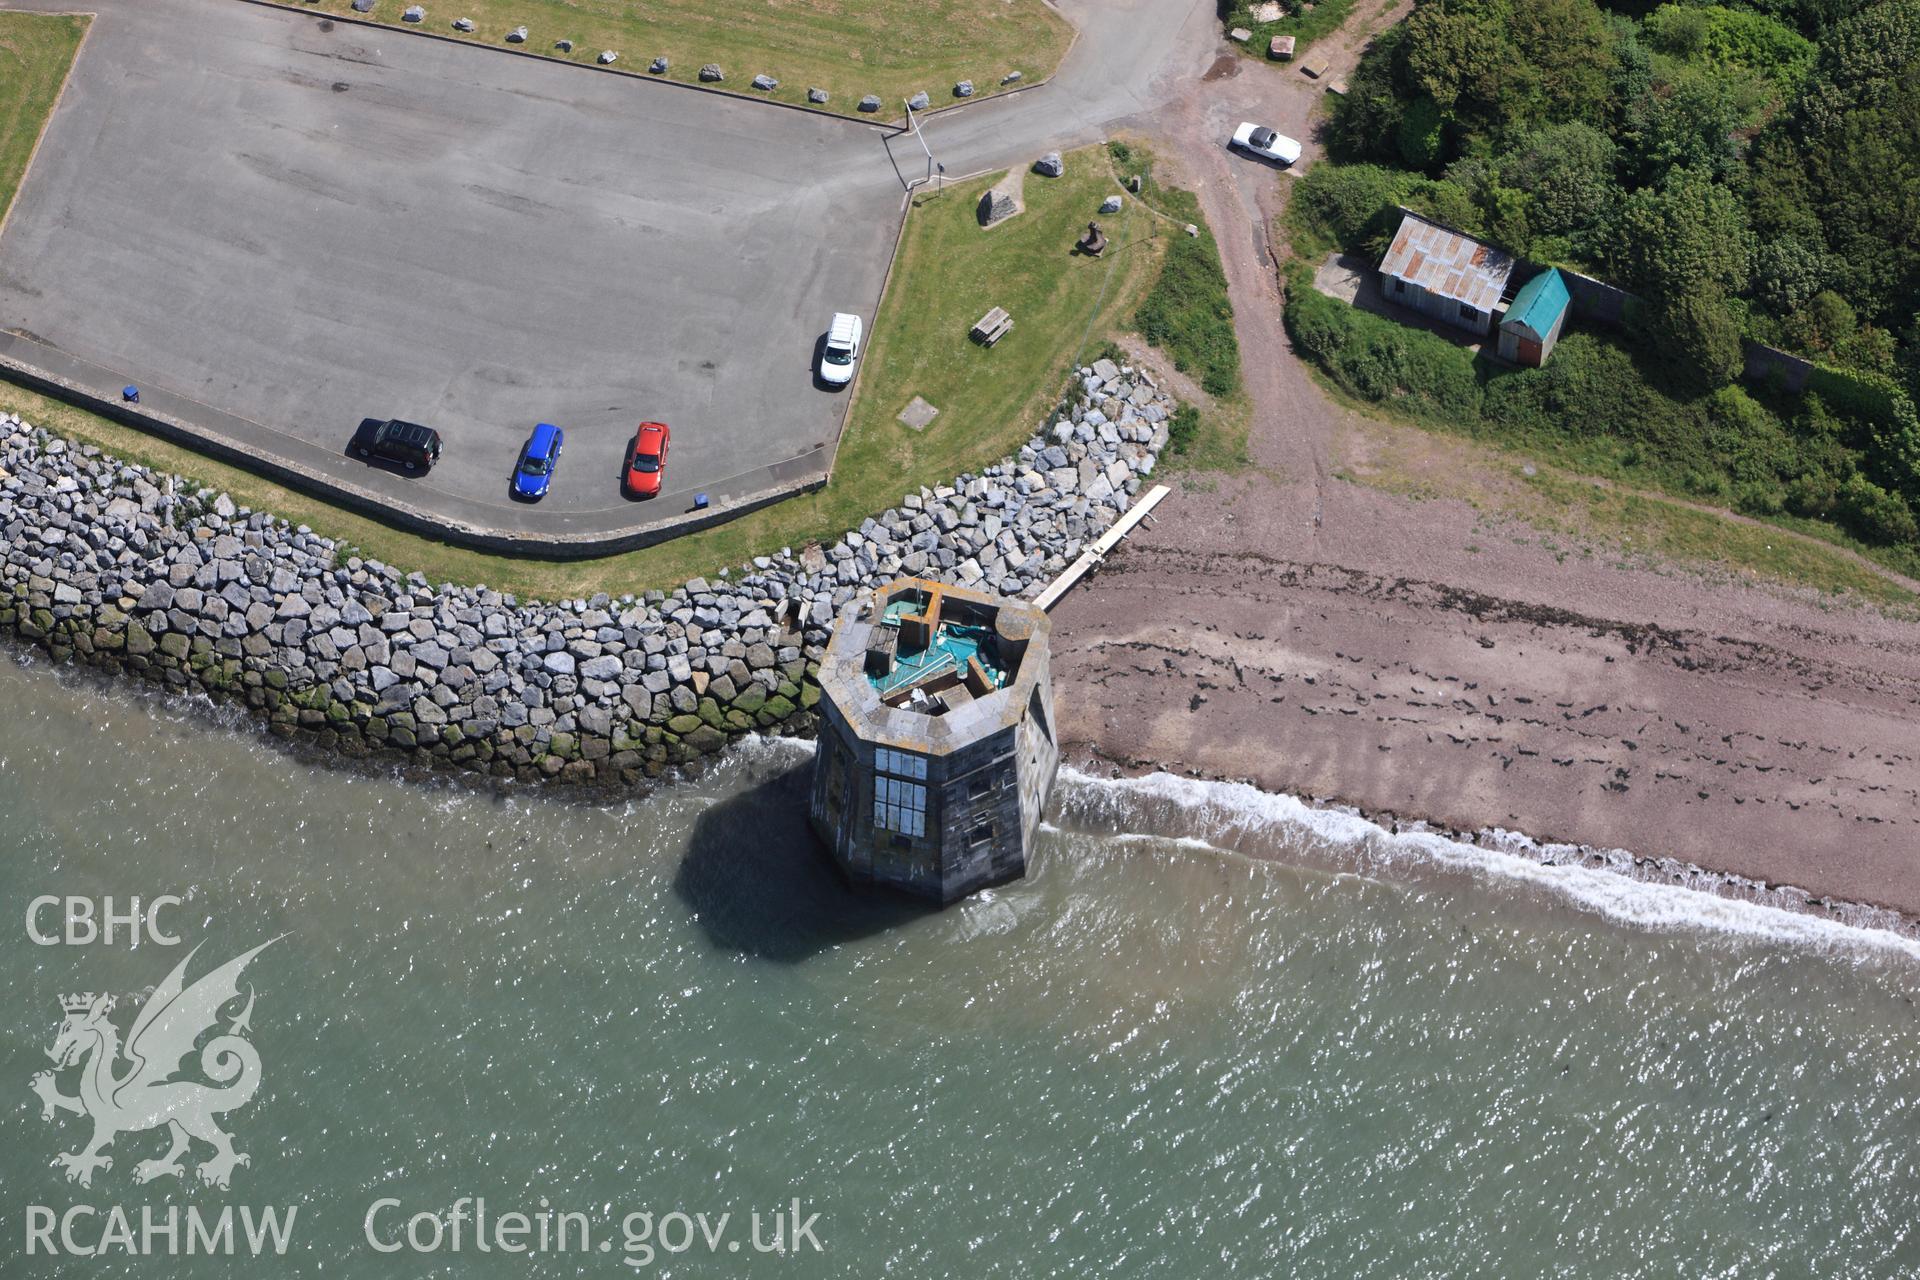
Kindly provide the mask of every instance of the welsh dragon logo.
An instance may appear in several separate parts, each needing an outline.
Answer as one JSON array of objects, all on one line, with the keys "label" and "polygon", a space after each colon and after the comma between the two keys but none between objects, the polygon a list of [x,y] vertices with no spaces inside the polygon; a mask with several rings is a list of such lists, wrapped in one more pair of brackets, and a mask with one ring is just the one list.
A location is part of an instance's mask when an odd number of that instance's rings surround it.
[{"label": "welsh dragon logo", "polygon": [[[197,945],[152,992],[127,1031],[125,1046],[111,1018],[116,1002],[110,995],[81,994],[62,997],[64,1020],[49,1055],[57,1069],[34,1074],[30,1086],[43,1102],[42,1119],[51,1120],[60,1111],[91,1117],[94,1127],[90,1140],[77,1151],[57,1155],[52,1164],[64,1168],[67,1180],[91,1187],[95,1170],[112,1170],[112,1159],[103,1153],[119,1135],[167,1127],[172,1145],[163,1157],[139,1161],[134,1170],[135,1182],[146,1183],[163,1176],[184,1177],[183,1159],[195,1138],[214,1147],[214,1155],[197,1167],[199,1179],[209,1185],[227,1189],[234,1168],[251,1163],[214,1119],[249,1103],[262,1077],[259,1055],[246,1038],[255,999],[249,987],[245,1005],[198,1053],[200,1070],[212,1084],[174,1078],[204,1032],[218,1028],[221,1008],[239,997],[238,979],[247,965],[277,937],[185,985],[184,977]],[[56,1074],[80,1067],[78,1094],[59,1093]]]}]

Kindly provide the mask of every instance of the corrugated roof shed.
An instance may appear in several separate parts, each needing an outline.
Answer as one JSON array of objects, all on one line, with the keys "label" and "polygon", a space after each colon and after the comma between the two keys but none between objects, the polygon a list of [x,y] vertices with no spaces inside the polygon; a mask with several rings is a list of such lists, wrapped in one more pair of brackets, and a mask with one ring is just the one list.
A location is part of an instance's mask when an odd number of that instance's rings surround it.
[{"label": "corrugated roof shed", "polygon": [[1383,274],[1407,280],[1430,293],[1462,302],[1488,313],[1496,309],[1515,263],[1509,254],[1409,213],[1405,215],[1380,268]]},{"label": "corrugated roof shed", "polygon": [[1569,303],[1571,295],[1558,269],[1548,268],[1523,285],[1509,306],[1503,327],[1516,326],[1524,329],[1537,341],[1543,341]]}]

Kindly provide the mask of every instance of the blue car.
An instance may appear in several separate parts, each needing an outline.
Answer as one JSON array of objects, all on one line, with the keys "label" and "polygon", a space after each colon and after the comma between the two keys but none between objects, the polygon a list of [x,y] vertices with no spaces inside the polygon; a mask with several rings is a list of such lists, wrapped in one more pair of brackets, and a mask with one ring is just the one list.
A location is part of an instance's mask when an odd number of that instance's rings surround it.
[{"label": "blue car", "polygon": [[553,473],[563,448],[564,434],[559,427],[543,423],[537,426],[522,451],[512,478],[511,486],[514,497],[531,500],[544,497],[549,489]]}]

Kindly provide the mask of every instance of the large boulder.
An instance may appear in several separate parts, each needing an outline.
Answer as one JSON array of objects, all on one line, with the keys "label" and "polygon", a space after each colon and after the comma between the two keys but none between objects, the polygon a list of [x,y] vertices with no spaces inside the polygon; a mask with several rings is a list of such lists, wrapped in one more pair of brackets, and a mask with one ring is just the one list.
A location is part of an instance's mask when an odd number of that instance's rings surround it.
[{"label": "large boulder", "polygon": [[930,104],[930,97],[925,91],[915,93],[909,100],[908,105],[912,110],[925,110]]},{"label": "large boulder", "polygon": [[978,208],[978,219],[983,228],[992,227],[1022,212],[1024,207],[1017,173],[998,183],[982,195]]},{"label": "large boulder", "polygon": [[724,81],[724,74],[719,64],[706,64],[699,71],[699,81],[712,83]]},{"label": "large boulder", "polygon": [[766,74],[758,74],[751,80],[751,85],[755,90],[770,91],[778,87],[778,80]]},{"label": "large boulder", "polygon": [[869,94],[863,97],[858,104],[858,109],[863,112],[877,112],[882,104],[882,100],[876,95]]},{"label": "large boulder", "polygon": [[1034,172],[1049,177],[1061,177],[1064,172],[1064,164],[1060,152],[1049,152],[1036,161],[1033,166]]}]

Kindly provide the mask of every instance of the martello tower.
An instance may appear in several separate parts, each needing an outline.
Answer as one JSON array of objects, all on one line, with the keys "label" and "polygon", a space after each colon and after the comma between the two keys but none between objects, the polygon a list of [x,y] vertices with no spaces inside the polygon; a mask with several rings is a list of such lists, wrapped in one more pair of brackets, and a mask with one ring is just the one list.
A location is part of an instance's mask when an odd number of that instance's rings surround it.
[{"label": "martello tower", "polygon": [[1059,763],[1049,672],[1047,615],[1031,604],[919,579],[902,579],[855,599],[844,612],[820,667],[821,725],[810,804],[810,822],[839,865],[856,882],[888,885],[944,903],[1025,873],[1027,848],[1047,802]]}]

